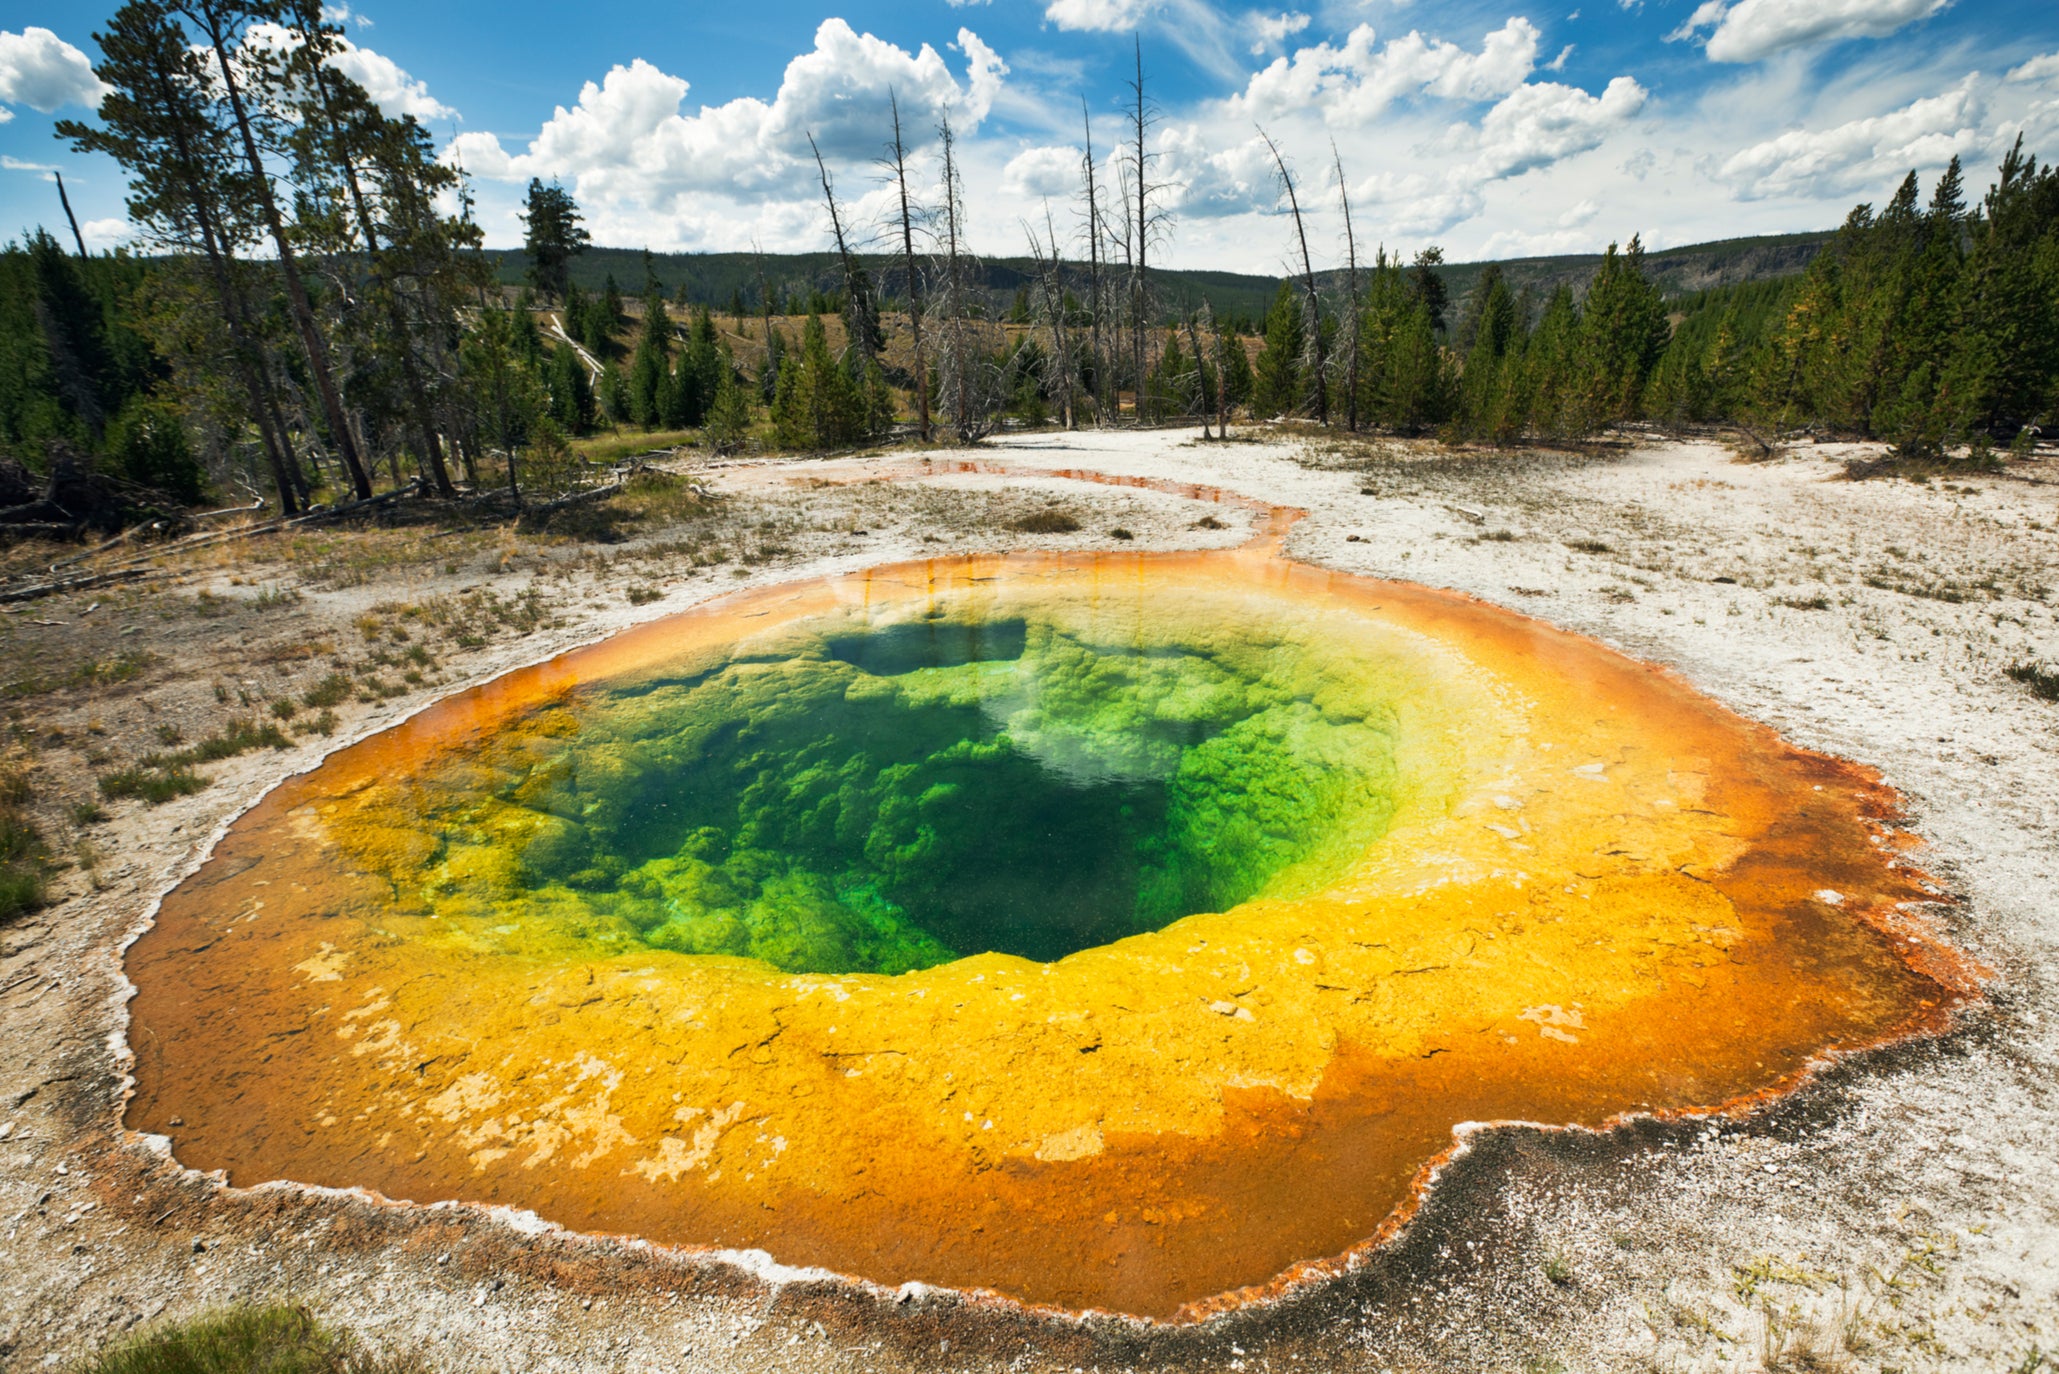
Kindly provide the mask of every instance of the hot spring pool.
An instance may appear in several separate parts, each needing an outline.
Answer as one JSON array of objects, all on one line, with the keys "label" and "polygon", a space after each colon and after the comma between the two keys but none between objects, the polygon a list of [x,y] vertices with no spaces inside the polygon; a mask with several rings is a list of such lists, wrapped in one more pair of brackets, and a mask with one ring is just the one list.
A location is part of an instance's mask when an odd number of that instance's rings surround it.
[{"label": "hot spring pool", "polygon": [[248,1184],[272,1179],[522,1207],[564,1226],[695,1246],[744,1248],[889,1284],[918,1279],[1067,1307],[1190,1316],[1378,1239],[1407,1214],[1421,1175],[1467,1120],[1597,1125],[1627,1113],[1707,1110],[1791,1085],[1813,1060],[1928,1024],[1958,995],[1952,973],[1883,933],[1897,903],[1924,897],[1884,826],[1894,799],[1860,769],[1793,749],[1660,673],[1575,636],[1460,596],[1321,572],[1253,553],[1023,556],[925,562],[735,596],[463,693],[285,783],[234,825],[131,950],[136,1129],[168,1135],[181,1162]]}]

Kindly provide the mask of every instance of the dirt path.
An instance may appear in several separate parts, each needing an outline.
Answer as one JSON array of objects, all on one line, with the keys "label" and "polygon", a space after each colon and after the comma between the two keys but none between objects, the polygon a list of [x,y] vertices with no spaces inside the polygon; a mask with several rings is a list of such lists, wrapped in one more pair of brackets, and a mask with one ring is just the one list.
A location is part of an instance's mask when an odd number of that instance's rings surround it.
[{"label": "dirt path", "polygon": [[[160,586],[52,599],[0,622],[8,706],[48,839],[74,861],[49,908],[0,928],[0,1367],[51,1367],[140,1322],[238,1298],[298,1296],[371,1339],[451,1369],[1150,1368],[1750,1369],[1756,1367],[2026,1369],[2030,1350],[2059,1348],[2059,1111],[2053,958],[2059,939],[2059,711],[2004,675],[2023,660],[2059,661],[2059,487],[2008,481],[1839,483],[1830,447],[1748,466],[1714,445],[1669,445],[1599,456],[1465,457],[1393,446],[1200,445],[1163,433],[1032,436],[982,450],[981,461],[1208,483],[1307,511],[1287,550],[1318,565],[1457,588],[1595,636],[1662,665],[1798,743],[1874,764],[1907,799],[1956,937],[1998,974],[1992,1003],[1948,1038],[1847,1063],[1748,1123],[1653,1125],[1597,1138],[1514,1131],[1477,1137],[1401,1242],[1352,1275],[1289,1304],[1172,1332],[1111,1320],[1045,1323],[926,1292],[871,1293],[746,1257],[719,1262],[561,1234],[529,1218],[274,1187],[238,1191],[190,1174],[117,1127],[124,1050],[120,946],[224,823],[284,774],[458,686],[732,589],[922,554],[1033,543],[1216,546],[1248,538],[1250,515],[1155,492],[940,469],[908,457],[720,467],[705,479],[738,495],[718,512],[659,506],[628,534],[533,540],[492,532],[319,539],[185,566]],[[98,776],[210,737],[238,716],[277,725],[283,743],[201,766],[213,785],[160,806],[107,801],[108,820],[77,819]],[[1046,503],[1077,513],[1080,533],[1031,539],[1007,533],[1007,520]]]}]

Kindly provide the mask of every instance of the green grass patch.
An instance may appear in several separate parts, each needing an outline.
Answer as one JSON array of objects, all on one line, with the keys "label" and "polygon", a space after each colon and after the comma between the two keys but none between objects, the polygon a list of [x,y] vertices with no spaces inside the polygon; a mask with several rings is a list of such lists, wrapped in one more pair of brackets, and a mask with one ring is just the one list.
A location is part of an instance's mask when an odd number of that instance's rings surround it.
[{"label": "green grass patch", "polygon": [[161,805],[177,798],[195,793],[208,785],[208,780],[184,768],[158,768],[138,766],[103,775],[98,779],[98,787],[103,797],[109,800],[139,799],[152,806]]},{"label": "green grass patch", "polygon": [[303,693],[301,700],[308,708],[316,710],[328,710],[348,700],[353,691],[352,681],[347,675],[339,672],[332,672],[314,687]]},{"label": "green grass patch", "polygon": [[595,464],[609,464],[654,451],[699,444],[700,430],[671,430],[643,431],[632,428],[623,428],[609,433],[575,441],[573,447],[575,454]]},{"label": "green grass patch", "polygon": [[292,747],[292,741],[275,725],[240,716],[230,721],[220,733],[189,747],[170,754],[148,756],[142,762],[147,768],[177,768],[195,763],[219,761],[262,747],[284,750]]},{"label": "green grass patch", "polygon": [[417,1374],[427,1368],[416,1358],[379,1358],[364,1350],[353,1337],[318,1322],[306,1308],[276,1305],[223,1310],[165,1325],[113,1345],[72,1367],[72,1374]]},{"label": "green grass patch", "polygon": [[[45,864],[47,857],[40,832],[20,807],[26,795],[0,803],[0,922],[44,905],[46,899]],[[22,770],[10,768],[6,772],[6,780],[21,779],[24,788],[27,782]],[[11,798],[15,788],[9,786],[3,789]]]},{"label": "green grass patch", "polygon": [[293,741],[275,724],[241,716],[230,721],[218,734],[175,752],[147,754],[132,767],[103,775],[97,783],[102,797],[110,800],[139,799],[154,807],[208,787],[210,779],[193,771],[193,764],[226,760],[259,748],[283,750],[293,747]]},{"label": "green grass patch", "polygon": [[70,688],[114,685],[133,681],[162,660],[149,651],[126,651],[108,660],[89,659],[57,673],[19,679],[0,689],[0,697],[15,698],[46,694],[53,691]]}]

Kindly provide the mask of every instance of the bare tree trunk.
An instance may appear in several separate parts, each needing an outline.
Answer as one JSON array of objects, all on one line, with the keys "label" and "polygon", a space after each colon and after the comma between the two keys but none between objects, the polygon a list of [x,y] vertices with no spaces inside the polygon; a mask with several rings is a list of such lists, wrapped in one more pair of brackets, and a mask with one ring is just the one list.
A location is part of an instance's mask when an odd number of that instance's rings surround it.
[{"label": "bare tree trunk", "polygon": [[1141,61],[1141,38],[1135,40],[1135,78],[1132,84],[1134,99],[1133,121],[1136,209],[1134,232],[1136,237],[1135,259],[1132,280],[1132,346],[1135,356],[1137,419],[1143,421],[1148,345],[1147,313],[1148,244],[1150,220],[1148,206],[1149,185],[1146,140],[1150,120]]},{"label": "bare tree trunk", "polygon": [[1310,325],[1309,332],[1314,358],[1315,397],[1316,417],[1319,423],[1328,425],[1328,406],[1325,350],[1321,334],[1320,298],[1316,287],[1303,219],[1291,175],[1277,146],[1270,136],[1261,128],[1259,132],[1273,155],[1294,216],[1304,268],[1304,282]]},{"label": "bare tree trunk", "polygon": [[932,432],[928,378],[922,331],[923,309],[913,243],[913,220],[906,167],[906,151],[898,110],[897,96],[890,93],[893,138],[891,146],[892,165],[898,192],[912,339],[919,433],[923,444],[931,442]]},{"label": "bare tree trunk", "polygon": [[54,176],[57,190],[64,213],[73,233],[80,259],[85,260],[89,256],[85,247],[79,225],[66,192],[61,172],[55,172]]},{"label": "bare tree trunk", "polygon": [[[1117,241],[1123,254],[1126,303],[1123,309],[1111,312],[1115,319],[1111,353],[1121,357],[1126,365],[1134,364],[1134,355],[1125,335],[1131,331],[1131,311],[1127,306],[1134,300],[1136,273],[1133,216],[1133,202],[1129,196],[1128,171],[1118,165],[1118,183],[1119,201],[1122,207],[1122,231]],[[1133,379],[1133,418],[1141,418],[1142,378]],[[1114,397],[1114,407],[1119,417],[1120,401],[1118,384]]]},{"label": "bare tree trunk", "polygon": [[[1195,360],[1197,395],[1197,407],[1203,419],[1204,440],[1212,438],[1209,428],[1209,411],[1207,391],[1207,380],[1199,333],[1196,326],[1194,312],[1190,310],[1186,312],[1186,328],[1189,335],[1191,350]],[[1218,390],[1222,382],[1218,376]]]},{"label": "bare tree trunk", "polygon": [[[1224,328],[1214,320],[1211,303],[1204,296],[1203,309],[1208,315],[1215,339],[1217,362],[1217,438],[1223,440],[1228,439],[1228,423],[1230,404],[1227,395],[1227,384],[1229,372],[1227,366],[1227,345]],[[1242,346],[1240,341],[1236,346]]]},{"label": "bare tree trunk", "polygon": [[1359,427],[1359,384],[1361,353],[1362,310],[1356,254],[1356,243],[1346,180],[1339,153],[1333,141],[1332,146],[1347,242],[1348,272],[1349,326],[1346,345],[1349,351],[1346,370],[1347,404],[1347,429],[1355,434]]},{"label": "bare tree trunk", "polygon": [[1085,190],[1087,205],[1087,239],[1089,251],[1090,321],[1091,332],[1090,361],[1093,369],[1096,393],[1096,423],[1104,426],[1108,419],[1109,368],[1105,357],[1101,249],[1102,227],[1097,191],[1096,168],[1093,150],[1090,115],[1084,96],[1082,106],[1085,147],[1083,161]]},{"label": "bare tree trunk", "polygon": [[807,136],[816,161],[824,199],[830,216],[845,285],[846,300],[844,312],[848,336],[847,348],[854,347],[868,360],[872,359],[874,328],[869,299],[860,273],[849,250],[830,176],[811,131]]},{"label": "bare tree trunk", "polygon": [[1046,232],[1050,240],[1051,254],[1048,263],[1034,229],[1024,225],[1032,252],[1038,263],[1040,283],[1052,334],[1052,366],[1059,369],[1063,382],[1061,405],[1065,429],[1077,430],[1074,393],[1074,366],[1066,344],[1060,258],[1057,249],[1057,241],[1048,202],[1046,206]]},{"label": "bare tree trunk", "polygon": [[289,303],[325,417],[358,499],[368,499],[373,491],[358,451],[328,364],[326,345],[321,335],[256,142],[228,52],[226,33],[216,0],[192,0],[185,8],[198,20],[210,39],[248,162],[260,208],[277,251]]},{"label": "bare tree trunk", "polygon": [[947,300],[952,335],[950,349],[955,395],[954,423],[961,441],[975,437],[973,424],[969,351],[966,340],[966,310],[960,264],[960,223],[962,210],[955,154],[955,138],[946,115],[940,126],[943,158],[947,260]]}]

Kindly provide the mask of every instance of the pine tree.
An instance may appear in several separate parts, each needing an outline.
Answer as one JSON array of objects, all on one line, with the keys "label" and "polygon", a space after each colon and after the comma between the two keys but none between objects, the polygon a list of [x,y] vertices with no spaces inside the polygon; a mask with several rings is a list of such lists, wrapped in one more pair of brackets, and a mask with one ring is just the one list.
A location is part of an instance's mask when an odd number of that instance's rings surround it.
[{"label": "pine tree", "polygon": [[762,402],[770,406],[774,401],[777,387],[784,370],[788,350],[783,332],[771,326],[768,321],[766,329],[766,355],[759,379]]},{"label": "pine tree", "polygon": [[620,369],[611,361],[602,367],[597,399],[601,414],[610,426],[617,427],[633,421],[632,405],[629,386]]},{"label": "pine tree", "polygon": [[551,415],[564,433],[574,436],[583,436],[593,432],[597,418],[597,404],[587,368],[569,344],[559,343],[551,354],[549,385]]},{"label": "pine tree", "polygon": [[1560,284],[1549,297],[1537,325],[1526,340],[1521,362],[1504,403],[1503,432],[1567,438],[1576,433],[1578,421],[1570,404],[1580,319],[1570,288]]},{"label": "pine tree", "polygon": [[59,120],[55,132],[79,150],[109,154],[129,176],[127,206],[132,219],[161,244],[191,254],[203,263],[231,369],[247,405],[247,421],[256,429],[284,513],[296,513],[309,487],[282,418],[260,320],[241,260],[251,249],[259,227],[249,175],[238,164],[233,133],[206,60],[160,4],[129,0],[95,37],[103,57],[93,70],[108,89],[99,106],[97,125]]},{"label": "pine tree", "polygon": [[2030,424],[2049,419],[2059,407],[2059,265],[2059,170],[2023,153],[2021,135],[2003,161],[1974,228],[1973,246],[1963,271],[1958,310],[1960,326],[1945,384],[1953,405],[1952,427],[1958,432],[2010,437]]},{"label": "pine tree", "polygon": [[725,355],[721,360],[721,370],[705,426],[705,437],[708,447],[718,455],[736,452],[745,443],[752,421],[751,391],[740,382],[732,360]]},{"label": "pine tree", "polygon": [[570,290],[570,260],[585,251],[591,242],[572,195],[554,182],[548,186],[532,177],[522,217],[525,228],[525,251],[529,259],[528,280],[544,297],[564,299]]},{"label": "pine tree", "polygon": [[1433,332],[1440,334],[1445,330],[1445,317],[1448,306],[1448,289],[1438,268],[1443,264],[1444,256],[1441,248],[1433,245],[1418,251],[1409,274],[1409,287],[1413,299],[1425,309]]},{"label": "pine tree", "polygon": [[816,450],[852,444],[865,436],[866,403],[844,367],[831,355],[821,318],[812,312],[807,318],[800,349],[782,360],[773,406],[774,433],[781,446],[801,450]]},{"label": "pine tree", "polygon": [[43,336],[52,385],[69,410],[84,425],[96,446],[119,400],[120,385],[106,337],[106,321],[101,303],[90,295],[67,254],[50,235],[39,230],[29,238],[28,250],[34,281],[34,311]]},{"label": "pine tree", "polygon": [[898,419],[898,402],[883,369],[877,361],[867,358],[864,362],[864,430],[866,438],[879,439],[890,435]]},{"label": "pine tree", "polygon": [[1291,283],[1282,282],[1266,318],[1263,347],[1259,355],[1251,395],[1253,417],[1268,418],[1298,411],[1305,397],[1301,366],[1306,344],[1303,302]]},{"label": "pine tree", "polygon": [[1495,438],[1505,389],[1505,374],[1511,349],[1517,342],[1515,304],[1499,266],[1490,264],[1476,284],[1458,329],[1458,344],[1466,352],[1461,384],[1461,429],[1477,438]]},{"label": "pine tree", "polygon": [[689,428],[702,425],[711,411],[725,364],[711,314],[705,306],[696,311],[687,346],[681,351],[675,381],[676,393],[680,409],[678,425]]},{"label": "pine tree", "polygon": [[677,401],[673,398],[669,351],[671,325],[662,297],[654,293],[645,300],[643,323],[628,375],[631,419],[648,431],[667,423],[668,413],[677,413]]},{"label": "pine tree", "polygon": [[1226,403],[1232,408],[1251,404],[1255,383],[1248,356],[1241,340],[1233,329],[1223,324],[1225,346],[1223,350],[1223,383]]},{"label": "pine tree", "polygon": [[1642,271],[1643,251],[1640,238],[1635,235],[1622,253],[1611,243],[1589,287],[1572,347],[1562,417],[1564,432],[1583,434],[1637,417],[1644,386],[1665,347],[1669,328],[1664,302]]}]

